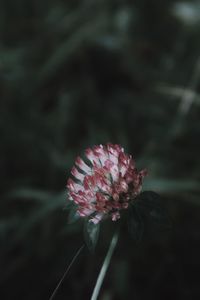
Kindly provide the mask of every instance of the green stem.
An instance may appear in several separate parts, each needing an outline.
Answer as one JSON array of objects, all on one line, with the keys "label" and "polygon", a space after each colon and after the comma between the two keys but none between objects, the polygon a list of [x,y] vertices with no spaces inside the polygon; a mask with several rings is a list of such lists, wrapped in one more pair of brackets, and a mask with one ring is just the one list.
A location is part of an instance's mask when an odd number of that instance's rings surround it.
[{"label": "green stem", "polygon": [[84,247],[84,245],[82,245],[78,250],[74,256],[71,262],[64,273],[62,277],[58,283],[51,296],[49,299],[49,300],[53,300],[54,299],[57,292],[63,281],[71,268],[77,258],[83,249]]},{"label": "green stem", "polygon": [[95,287],[93,291],[93,293],[91,297],[91,300],[97,300],[97,298],[99,294],[102,284],[108,268],[114,251],[117,244],[118,238],[118,232],[114,234],[112,239],[107,253],[103,263],[98,277],[96,283]]}]

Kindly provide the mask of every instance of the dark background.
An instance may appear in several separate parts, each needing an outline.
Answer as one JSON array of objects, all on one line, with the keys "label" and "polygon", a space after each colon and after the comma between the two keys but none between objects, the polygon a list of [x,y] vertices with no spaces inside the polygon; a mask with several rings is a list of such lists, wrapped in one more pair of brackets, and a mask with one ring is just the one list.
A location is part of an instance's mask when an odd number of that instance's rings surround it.
[{"label": "dark background", "polygon": [[[83,242],[82,223],[67,225],[68,211],[64,209],[66,201],[66,182],[76,156],[82,154],[85,148],[102,143],[119,143],[135,158],[139,169],[147,167],[149,174],[145,181],[144,190],[154,190],[162,196],[173,222],[173,228],[169,231],[153,235],[136,246],[125,230],[121,236],[100,294],[100,300],[187,299],[200,299],[199,275],[200,259],[200,158],[200,1],[138,0],[133,1],[123,0],[56,0],[0,0],[0,127],[1,140],[0,151],[0,300],[27,299],[48,299],[74,254]],[[113,224],[106,222],[102,225],[100,239],[95,253],[91,254],[85,249],[77,260],[60,289],[56,299],[89,299],[109,243]]]}]

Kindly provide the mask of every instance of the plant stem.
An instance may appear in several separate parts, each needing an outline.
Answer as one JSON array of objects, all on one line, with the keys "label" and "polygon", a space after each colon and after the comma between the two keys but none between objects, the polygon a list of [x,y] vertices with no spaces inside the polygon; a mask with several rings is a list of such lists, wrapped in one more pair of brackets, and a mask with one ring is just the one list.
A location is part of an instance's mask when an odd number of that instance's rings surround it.
[{"label": "plant stem", "polygon": [[74,256],[72,260],[64,273],[62,277],[58,283],[51,296],[49,299],[49,300],[53,300],[59,288],[67,274],[75,261],[81,252],[84,247],[84,245],[82,245],[78,250]]},{"label": "plant stem", "polygon": [[99,294],[102,284],[108,268],[114,251],[117,244],[118,238],[118,232],[114,234],[112,239],[107,253],[103,263],[99,274],[97,279],[95,287],[93,291],[93,293],[91,297],[91,300],[97,300],[97,298]]}]

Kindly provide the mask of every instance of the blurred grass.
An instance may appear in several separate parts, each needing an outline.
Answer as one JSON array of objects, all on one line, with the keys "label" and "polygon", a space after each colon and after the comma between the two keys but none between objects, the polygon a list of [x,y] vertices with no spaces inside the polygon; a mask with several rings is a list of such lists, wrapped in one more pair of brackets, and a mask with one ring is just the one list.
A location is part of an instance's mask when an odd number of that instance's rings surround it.
[{"label": "blurred grass", "polygon": [[[75,157],[82,154],[86,147],[96,144],[109,142],[122,144],[126,150],[134,155],[139,168],[147,167],[149,174],[144,187],[159,192],[165,199],[166,205],[174,220],[174,229],[170,232],[155,236],[136,247],[124,232],[99,299],[166,299],[173,295],[177,299],[199,299],[199,293],[197,269],[199,265],[199,228],[200,150],[199,137],[200,133],[199,116],[199,39],[200,21],[194,12],[199,10],[198,1],[152,1],[143,0],[131,2],[110,0],[86,1],[28,1],[1,0],[0,5],[0,131],[1,138],[0,157],[1,180],[0,217],[0,299],[47,299],[75,251],[82,242],[81,223],[67,225],[67,212],[64,208],[66,196],[65,185]],[[101,232],[102,236],[95,255],[91,257],[86,251],[75,266],[61,289],[57,299],[89,299],[101,263],[110,239],[113,224],[105,223]],[[192,23],[188,18],[189,11],[193,16]],[[183,103],[187,109],[181,114]],[[190,11],[182,6],[187,4]]]}]

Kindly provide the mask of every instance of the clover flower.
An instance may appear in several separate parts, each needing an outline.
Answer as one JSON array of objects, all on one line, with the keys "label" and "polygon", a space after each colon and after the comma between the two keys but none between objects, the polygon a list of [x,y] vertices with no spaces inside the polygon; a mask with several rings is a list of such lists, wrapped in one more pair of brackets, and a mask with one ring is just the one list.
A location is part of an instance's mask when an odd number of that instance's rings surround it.
[{"label": "clover flower", "polygon": [[120,218],[120,210],[128,208],[129,204],[141,191],[143,178],[146,174],[146,169],[138,172],[135,166],[135,163],[131,155],[124,153],[124,149],[119,145],[108,144],[103,146],[104,145],[95,146],[86,150],[85,153],[88,163],[84,162],[79,156],[75,161],[75,165],[72,169],[71,174],[73,175],[74,179],[69,178],[67,184],[69,200],[73,201],[75,203],[77,212],[80,217],[89,217],[89,220],[96,224],[100,222],[104,218],[110,216],[113,222]]}]

